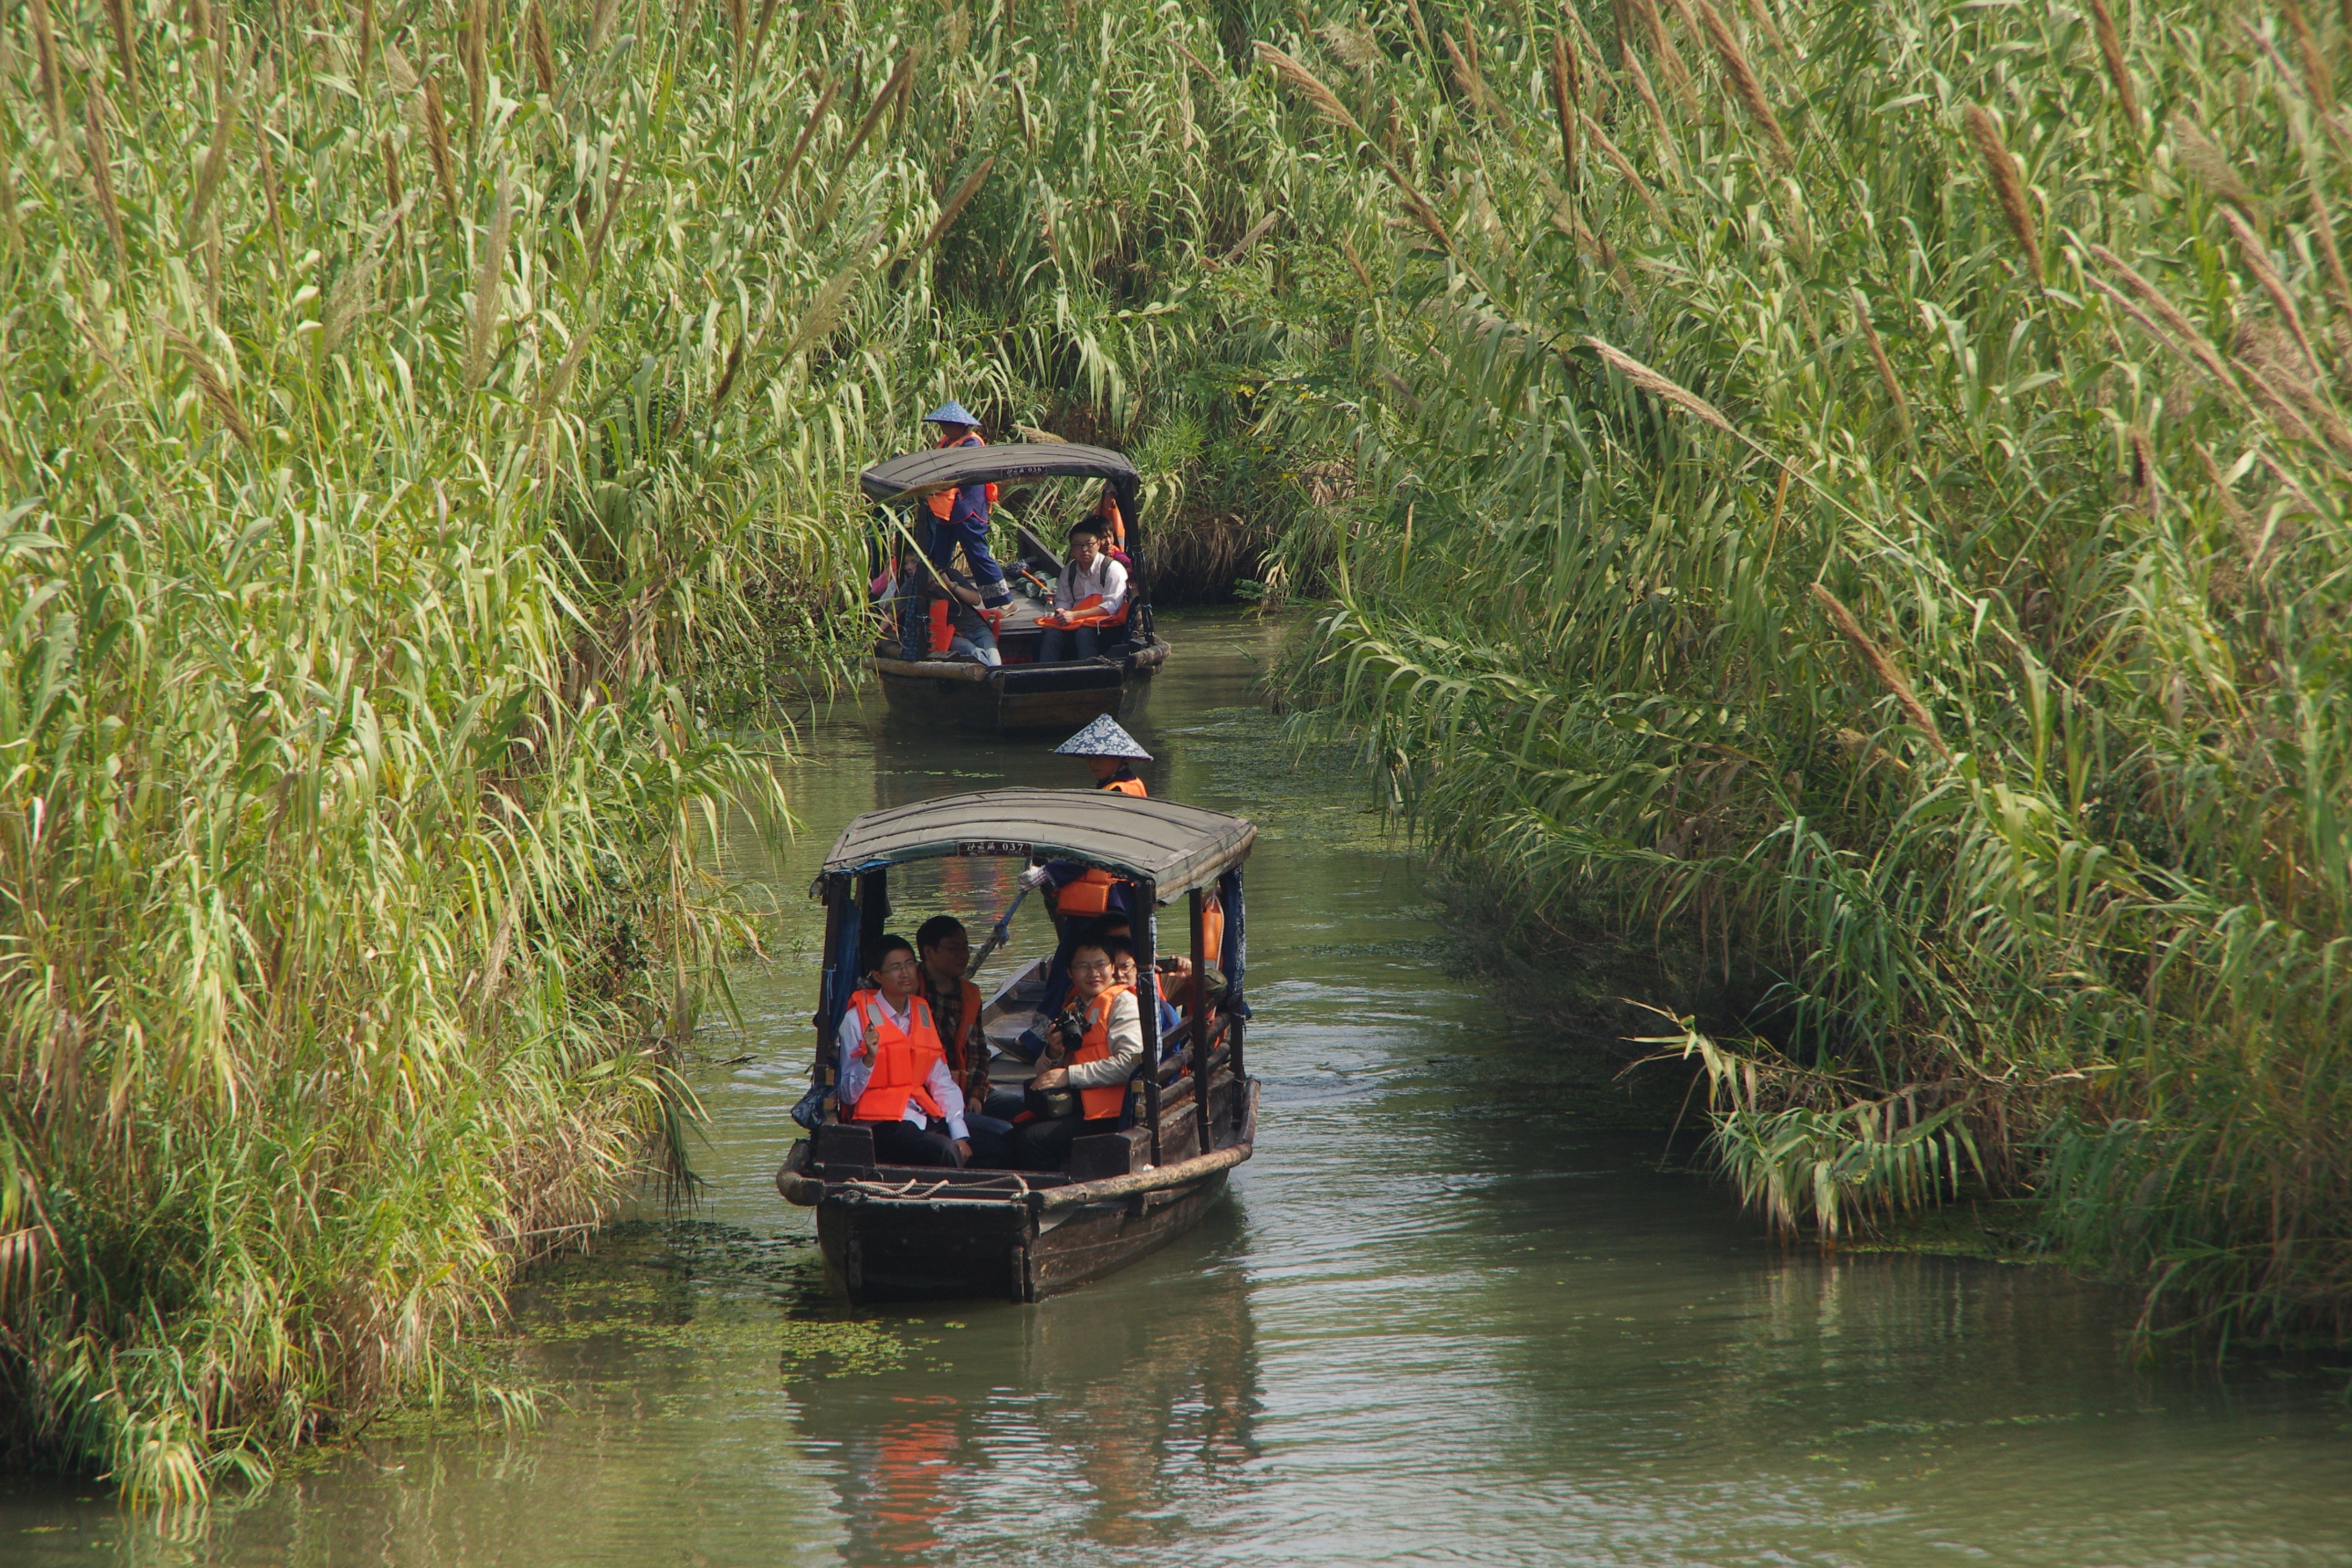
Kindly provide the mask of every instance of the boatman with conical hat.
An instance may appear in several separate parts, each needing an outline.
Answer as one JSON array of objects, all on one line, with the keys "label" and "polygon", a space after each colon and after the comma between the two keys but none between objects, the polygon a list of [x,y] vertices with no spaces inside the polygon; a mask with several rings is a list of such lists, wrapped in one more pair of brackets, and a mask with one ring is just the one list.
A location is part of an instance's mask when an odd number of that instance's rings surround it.
[{"label": "boatman with conical hat", "polygon": [[1100,789],[1139,798],[1148,796],[1146,787],[1130,764],[1135,761],[1150,761],[1150,755],[1109,715],[1096,719],[1056,749],[1055,754],[1074,756],[1084,760]]},{"label": "boatman with conical hat", "polygon": [[[948,572],[960,544],[984,608],[996,608],[1012,602],[1003,568],[993,558],[989,543],[990,512],[998,492],[994,483],[965,485],[926,498],[923,503],[930,523],[924,553],[943,578]],[[940,427],[940,450],[986,445],[978,431],[979,419],[958,401],[951,400],[924,417],[924,423]]]}]

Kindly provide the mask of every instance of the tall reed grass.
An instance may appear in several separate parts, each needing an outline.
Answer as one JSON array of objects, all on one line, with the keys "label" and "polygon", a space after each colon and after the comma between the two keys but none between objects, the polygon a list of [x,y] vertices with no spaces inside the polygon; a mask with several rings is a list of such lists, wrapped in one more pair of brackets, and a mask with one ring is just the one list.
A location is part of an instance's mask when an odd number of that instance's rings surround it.
[{"label": "tall reed grass", "polygon": [[1197,483],[1203,445],[1246,426],[1218,369],[1248,355],[1202,301],[1263,296],[1271,263],[1232,253],[1305,164],[1280,142],[1271,89],[1223,67],[1210,26],[1123,6],[1066,37],[1032,36],[1021,9],[463,5],[415,10],[32,1],[5,17],[0,315],[0,1406],[10,1451],[100,1472],[135,1497],[193,1499],[395,1395],[447,1385],[457,1337],[492,1316],[516,1268],[588,1232],[628,1184],[669,1162],[691,1105],[672,1068],[747,920],[714,871],[722,805],[786,821],[766,760],[723,728],[786,685],[849,672],[865,581],[856,468],[919,440],[919,413],[957,395],[1005,427],[1082,412],[1156,459],[1160,502]]},{"label": "tall reed grass", "polygon": [[[2009,7],[1823,0],[1660,5],[1373,8],[1362,47],[1276,26],[1295,135],[1355,191],[1355,214],[1326,232],[1382,282],[1286,416],[1292,443],[1352,463],[1358,500],[1300,512],[1276,553],[1295,581],[1322,575],[1335,594],[1291,679],[1389,768],[1439,847],[1500,870],[1533,906],[1590,910],[1769,970],[1771,992],[1720,1048],[1761,1068],[1760,1091],[1718,1102],[1718,1148],[1752,1192],[1826,1233],[1857,1211],[1793,1173],[1893,1126],[1874,1106],[1959,1132],[1987,1180],[2037,1194],[2054,1243],[2139,1279],[2150,1322],[2352,1331],[2352,670],[2345,663],[2352,300],[2335,230],[2347,135],[2331,89],[2352,43],[2333,8],[2131,4]],[[1394,106],[1383,125],[1348,123],[1326,99],[1340,91]],[[1766,1121],[1801,1110],[1821,1121],[1792,1139]]]}]

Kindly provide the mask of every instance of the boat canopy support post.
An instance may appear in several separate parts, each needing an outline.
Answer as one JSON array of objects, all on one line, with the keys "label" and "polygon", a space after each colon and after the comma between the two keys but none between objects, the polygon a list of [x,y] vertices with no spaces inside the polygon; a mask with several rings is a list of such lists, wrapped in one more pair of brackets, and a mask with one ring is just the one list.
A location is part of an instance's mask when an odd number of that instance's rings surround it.
[{"label": "boat canopy support post", "polygon": [[860,954],[871,954],[887,931],[890,910],[887,889],[887,868],[860,874],[856,879],[857,889],[856,900],[860,915]]},{"label": "boat canopy support post", "polygon": [[[1162,1163],[1160,1126],[1160,1051],[1157,1005],[1139,994],[1137,1000],[1144,1049],[1140,1076],[1144,1089],[1145,1113],[1150,1131],[1150,1160],[1155,1168]],[[1157,882],[1143,879],[1137,883],[1143,919],[1130,922],[1140,951],[1136,954],[1139,976],[1152,970],[1155,963],[1157,913]]]},{"label": "boat canopy support post", "polygon": [[1215,1148],[1211,1106],[1210,1027],[1205,1005],[1207,963],[1205,918],[1206,890],[1197,887],[1189,894],[1190,948],[1192,979],[1188,1002],[1189,1044],[1193,1077],[1193,1097],[1199,1137],[1199,1153],[1205,1155]]},{"label": "boat canopy support post", "polygon": [[825,880],[825,925],[823,952],[824,984],[820,994],[817,1014],[812,1018],[815,1038],[812,1082],[830,1086],[835,1082],[836,1054],[834,1048],[839,1021],[853,986],[850,975],[841,972],[850,891],[847,879],[828,877]]}]

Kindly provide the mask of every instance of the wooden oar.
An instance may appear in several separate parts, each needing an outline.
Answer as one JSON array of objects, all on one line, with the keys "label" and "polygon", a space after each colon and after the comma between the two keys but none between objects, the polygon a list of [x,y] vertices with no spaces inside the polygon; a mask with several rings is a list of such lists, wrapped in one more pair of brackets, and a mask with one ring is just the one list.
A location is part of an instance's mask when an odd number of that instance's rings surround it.
[{"label": "wooden oar", "polygon": [[1008,939],[1010,924],[1022,903],[1033,889],[1024,887],[999,921],[994,924],[989,936],[978,952],[973,955],[967,967],[966,977],[974,976],[987,959]]}]

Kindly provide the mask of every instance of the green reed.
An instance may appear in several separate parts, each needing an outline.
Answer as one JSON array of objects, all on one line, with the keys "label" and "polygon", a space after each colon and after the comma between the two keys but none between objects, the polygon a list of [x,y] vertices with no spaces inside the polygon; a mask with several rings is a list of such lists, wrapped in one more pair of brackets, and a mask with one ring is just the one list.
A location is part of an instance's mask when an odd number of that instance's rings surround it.
[{"label": "green reed", "polygon": [[[1531,902],[1598,909],[1775,976],[1736,1053],[1763,1068],[1764,1094],[1718,1105],[1718,1150],[1751,1192],[1804,1193],[1797,1166],[1859,1145],[1859,1129],[1766,1127],[1781,1110],[1861,1120],[1891,1096],[1967,1133],[1990,1180],[2036,1192],[2057,1243],[2139,1277],[2157,1321],[2352,1328],[2352,970],[2345,542],[2352,299],[2331,214],[2347,149],[2336,89],[2352,39],[2327,8],[2011,7],[1789,0],[1468,10],[1407,2],[1311,37],[1276,29],[1297,136],[1353,186],[1355,215],[1328,228],[1383,285],[1353,312],[1345,348],[1295,367],[1297,446],[1349,466],[1355,499],[1297,517],[1279,567],[1337,590],[1295,678],[1391,769],[1439,846],[1501,869]],[[1792,1215],[1829,1231],[1858,1212],[1831,1182]]]},{"label": "green reed", "polygon": [[12,1444],[107,1475],[133,1497],[189,1500],[396,1396],[452,1386],[457,1337],[493,1318],[516,1268],[588,1232],[632,1182],[667,1168],[692,1106],[672,1067],[750,922],[718,872],[718,823],[732,805],[775,832],[788,820],[765,758],[716,726],[788,687],[847,677],[866,627],[860,466],[921,439],[917,416],[946,395],[1040,428],[1082,417],[1157,458],[1160,500],[1192,483],[1218,398],[1179,384],[1225,352],[1188,292],[1242,276],[1213,262],[1260,216],[1278,140],[1270,91],[1222,67],[1210,28],[1135,8],[1041,39],[1011,12],[465,4],[405,12],[34,1],[5,17],[1,318],[0,766],[0,1374]]}]

